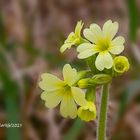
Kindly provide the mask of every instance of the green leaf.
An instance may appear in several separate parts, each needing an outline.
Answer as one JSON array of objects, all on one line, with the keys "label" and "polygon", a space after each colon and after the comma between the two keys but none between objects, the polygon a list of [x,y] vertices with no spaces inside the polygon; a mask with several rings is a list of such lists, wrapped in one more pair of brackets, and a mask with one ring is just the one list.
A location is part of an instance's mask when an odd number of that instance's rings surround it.
[{"label": "green leaf", "polygon": [[[10,73],[9,74],[9,69],[7,59],[5,57],[4,53],[0,52],[0,58],[3,58],[1,59],[0,60],[0,78],[2,85],[2,91],[4,94],[4,99],[6,111],[6,123],[7,125],[13,123],[13,124],[17,124],[21,123],[20,117],[19,98],[19,90],[18,83],[14,80],[13,79]],[[21,128],[19,127],[8,127],[10,128],[6,128],[6,139],[9,140],[20,140],[21,138]]]},{"label": "green leaf", "polygon": [[128,11],[130,23],[129,21],[129,30],[130,28],[129,32],[129,36],[131,40],[131,41],[135,42],[136,40],[138,26],[139,22],[138,9],[136,4],[136,0],[127,0]]},{"label": "green leaf", "polygon": [[3,20],[2,12],[0,10],[0,44],[5,44],[5,30]]},{"label": "green leaf", "polygon": [[81,130],[84,126],[85,123],[79,119],[76,119],[74,123],[70,129],[66,134],[63,139],[64,140],[77,140],[77,138]]}]

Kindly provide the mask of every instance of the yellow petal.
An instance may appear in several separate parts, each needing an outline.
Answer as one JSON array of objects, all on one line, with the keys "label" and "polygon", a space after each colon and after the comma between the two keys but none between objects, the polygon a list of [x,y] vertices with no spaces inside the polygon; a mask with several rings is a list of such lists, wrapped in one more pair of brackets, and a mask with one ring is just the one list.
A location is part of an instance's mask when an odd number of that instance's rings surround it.
[{"label": "yellow petal", "polygon": [[121,53],[124,49],[124,45],[123,45],[125,41],[123,37],[119,36],[120,37],[116,37],[112,42],[112,49],[111,47],[110,51],[112,54],[116,54],[116,55]]},{"label": "yellow petal", "polygon": [[39,87],[44,90],[46,91],[50,91],[54,90],[59,89],[63,86],[61,85],[64,85],[64,82],[55,76],[51,74],[47,73],[45,73],[41,75],[42,80],[39,82]]},{"label": "yellow petal", "polygon": [[86,104],[85,94],[84,93],[80,88],[76,87],[72,87],[71,89],[72,91],[72,95],[75,101],[78,105],[82,106]]},{"label": "yellow petal", "polygon": [[102,32],[100,28],[97,24],[91,24],[89,29],[84,29],[83,33],[85,37],[86,38],[90,41],[94,43],[97,43],[100,38],[102,38]]},{"label": "yellow petal", "polygon": [[84,43],[80,44],[77,48],[77,52],[82,52],[86,50],[91,49],[94,45],[90,43]]},{"label": "yellow petal", "polygon": [[116,34],[118,30],[118,24],[119,23],[115,22],[113,24],[111,20],[109,20],[106,22],[105,23],[103,26],[103,30],[104,36],[112,40]]},{"label": "yellow petal", "polygon": [[113,60],[111,55],[109,55],[111,54],[107,52],[102,54],[103,59],[104,67],[108,69],[112,67],[113,65]]},{"label": "yellow petal", "polygon": [[103,58],[100,53],[99,53],[96,59],[95,64],[97,69],[101,71],[104,69],[104,66],[102,58],[103,60]]},{"label": "yellow petal", "polygon": [[125,41],[124,37],[120,36],[116,37],[116,38],[112,40],[112,45],[119,46],[119,45],[123,45]]},{"label": "yellow petal", "polygon": [[89,57],[95,54],[96,52],[93,51],[91,47],[89,50],[86,50],[78,54],[78,58],[80,59],[84,59]]},{"label": "yellow petal", "polygon": [[95,64],[98,70],[102,71],[104,68],[108,68],[107,69],[111,68],[113,64],[113,60],[111,55],[107,52],[103,52],[99,53],[96,59]]},{"label": "yellow petal", "polygon": [[94,120],[96,117],[96,108],[94,103],[89,101],[86,102],[88,103],[84,106],[79,107],[77,112],[78,116],[82,119],[80,120],[89,121]]},{"label": "yellow petal", "polygon": [[43,92],[41,95],[41,99],[45,101],[45,106],[49,108],[53,108],[57,106],[60,102],[61,101],[63,96],[62,97],[62,93],[61,90],[57,90],[59,91],[51,92]]},{"label": "yellow petal", "polygon": [[84,33],[85,38],[94,43],[93,35],[94,35],[92,31],[89,29],[87,28],[83,30],[83,35]]},{"label": "yellow petal", "polygon": [[60,52],[63,53],[66,49],[70,49],[72,45],[72,43],[66,43],[62,45],[60,49]]},{"label": "yellow petal", "polygon": [[111,53],[117,55],[121,53],[121,51],[122,53],[124,49],[124,45],[120,45],[116,46],[113,46],[110,50]]},{"label": "yellow petal", "polygon": [[79,60],[80,59],[84,59],[89,57],[95,54],[96,52],[97,54],[97,51],[95,47],[95,45],[88,43],[84,43],[80,45],[79,45],[77,49],[78,52],[80,52],[78,55]]},{"label": "yellow petal", "polygon": [[65,43],[73,43],[73,41],[74,41],[76,37],[74,32],[71,32],[68,36],[66,40],[65,39]]},{"label": "yellow petal", "polygon": [[60,112],[63,117],[68,117],[75,118],[77,115],[77,107],[71,95],[67,94],[65,94],[65,97],[64,95],[60,106]]},{"label": "yellow petal", "polygon": [[103,36],[103,34],[101,30],[100,26],[99,26],[96,24],[91,24],[90,27],[90,29],[93,33],[93,37],[92,37],[94,41],[94,43],[97,43]]},{"label": "yellow petal", "polygon": [[83,27],[84,23],[82,21],[78,21],[76,26],[75,29],[75,34],[80,37],[81,35],[80,36],[81,32],[81,31]]},{"label": "yellow petal", "polygon": [[70,86],[74,84],[77,80],[78,77],[76,69],[72,68],[69,64],[65,64],[63,68],[63,73],[64,81]]}]

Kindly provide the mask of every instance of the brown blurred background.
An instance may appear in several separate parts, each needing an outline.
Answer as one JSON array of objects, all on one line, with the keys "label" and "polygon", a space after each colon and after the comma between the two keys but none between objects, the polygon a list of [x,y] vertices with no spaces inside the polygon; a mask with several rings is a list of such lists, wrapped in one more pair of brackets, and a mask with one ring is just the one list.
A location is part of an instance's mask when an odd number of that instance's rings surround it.
[{"label": "brown blurred background", "polygon": [[[110,99],[108,113],[107,140],[140,140],[140,46],[140,20],[140,0],[134,0],[72,0],[0,0],[0,136],[0,140],[96,140],[96,121],[85,123],[77,119],[75,120],[65,119],[60,116],[58,108],[50,110],[44,107],[44,103],[40,98],[41,91],[38,87],[39,78],[41,73],[45,72],[49,72],[61,77],[61,69],[65,63],[71,63],[76,69],[85,68],[87,64],[77,59],[77,55],[75,49],[73,48],[62,54],[58,51],[67,36],[74,28],[78,20],[83,20],[85,24],[85,27],[94,22],[102,26],[104,22],[110,19],[119,22],[119,34],[125,37],[126,41],[124,54],[128,57],[131,64],[130,71],[124,75],[114,80],[111,87]],[[22,124],[22,127],[11,128],[13,127],[1,127],[3,123],[18,123]],[[97,109],[99,104],[100,91],[97,91]]]}]

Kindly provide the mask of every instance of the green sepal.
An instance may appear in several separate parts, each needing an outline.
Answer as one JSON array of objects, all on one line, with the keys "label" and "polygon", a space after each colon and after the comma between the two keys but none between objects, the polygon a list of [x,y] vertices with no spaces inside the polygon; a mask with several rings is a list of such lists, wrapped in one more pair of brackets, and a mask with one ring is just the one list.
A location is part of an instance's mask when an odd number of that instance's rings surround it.
[{"label": "green sepal", "polygon": [[85,89],[99,85],[103,85],[111,82],[112,81],[112,77],[110,75],[104,74],[97,74],[95,75],[91,78],[85,78],[78,81],[78,86],[81,88]]},{"label": "green sepal", "polygon": [[95,75],[94,75],[90,81],[91,82],[98,85],[103,85],[111,82],[112,81],[112,77],[110,75],[106,74],[97,74]]},{"label": "green sepal", "polygon": [[96,55],[94,55],[92,56],[87,58],[86,60],[89,67],[93,73],[94,74],[100,73],[100,72],[96,67],[95,65]]},{"label": "green sepal", "polygon": [[91,71],[89,70],[83,70],[78,72],[78,76],[79,80],[86,77],[91,74]]}]

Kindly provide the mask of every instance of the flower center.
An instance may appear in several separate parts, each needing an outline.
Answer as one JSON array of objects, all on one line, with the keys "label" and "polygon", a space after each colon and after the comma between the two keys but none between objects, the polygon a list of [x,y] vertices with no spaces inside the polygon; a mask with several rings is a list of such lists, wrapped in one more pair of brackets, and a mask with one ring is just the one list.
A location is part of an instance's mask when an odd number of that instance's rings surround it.
[{"label": "flower center", "polygon": [[65,86],[64,84],[64,89],[66,93],[67,93],[71,92],[71,88],[67,83]]},{"label": "flower center", "polygon": [[123,71],[124,69],[124,64],[120,63],[119,63],[115,65],[116,69],[119,71]]},{"label": "flower center", "polygon": [[87,110],[83,110],[82,113],[82,115],[88,117],[93,118],[95,116],[95,112],[94,111],[90,111],[88,108]]},{"label": "flower center", "polygon": [[101,39],[103,40],[100,40],[98,44],[98,48],[100,52],[105,51],[106,51],[110,48],[110,44],[109,40],[105,39]]}]

